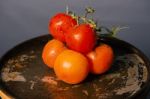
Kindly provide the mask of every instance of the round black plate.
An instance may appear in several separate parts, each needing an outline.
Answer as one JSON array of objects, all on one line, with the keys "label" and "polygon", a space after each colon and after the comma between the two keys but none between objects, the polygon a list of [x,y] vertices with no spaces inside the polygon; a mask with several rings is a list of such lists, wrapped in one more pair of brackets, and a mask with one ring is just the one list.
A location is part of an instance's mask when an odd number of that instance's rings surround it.
[{"label": "round black plate", "polygon": [[89,74],[86,80],[79,84],[75,85],[70,85],[63,82],[58,79],[55,75],[53,70],[48,68],[43,62],[41,56],[42,50],[44,46],[52,37],[48,35],[38,37],[27,41],[17,46],[12,49],[1,58],[0,63],[0,80],[1,90],[7,94],[5,95],[10,95],[18,99],[75,99],[116,99],[139,98],[144,96],[148,92],[150,79],[150,64],[148,60],[143,53],[133,46],[121,40],[115,38],[107,37],[102,37],[98,42],[109,44],[113,48],[115,55],[114,62],[111,69],[107,73],[100,75],[95,75]]}]

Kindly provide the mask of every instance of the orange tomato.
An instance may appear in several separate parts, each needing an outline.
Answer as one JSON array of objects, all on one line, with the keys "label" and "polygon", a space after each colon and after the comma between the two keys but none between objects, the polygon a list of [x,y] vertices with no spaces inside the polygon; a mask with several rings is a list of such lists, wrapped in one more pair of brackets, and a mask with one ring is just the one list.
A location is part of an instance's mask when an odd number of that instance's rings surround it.
[{"label": "orange tomato", "polygon": [[44,62],[48,67],[53,68],[56,57],[64,50],[67,49],[64,44],[60,41],[55,39],[53,39],[49,41],[45,46],[42,53],[42,58]]},{"label": "orange tomato", "polygon": [[64,50],[56,59],[54,66],[54,70],[58,78],[63,81],[70,84],[75,84],[79,83],[84,80],[87,76],[89,72],[89,64],[87,58],[83,55],[75,51],[71,50]]},{"label": "orange tomato", "polygon": [[113,50],[110,46],[105,44],[103,44],[99,45],[98,47],[96,47],[95,51],[93,51],[87,54],[88,59],[89,57],[90,67],[90,72],[94,74],[100,74],[104,73],[109,70],[113,61],[114,53],[113,55]]}]

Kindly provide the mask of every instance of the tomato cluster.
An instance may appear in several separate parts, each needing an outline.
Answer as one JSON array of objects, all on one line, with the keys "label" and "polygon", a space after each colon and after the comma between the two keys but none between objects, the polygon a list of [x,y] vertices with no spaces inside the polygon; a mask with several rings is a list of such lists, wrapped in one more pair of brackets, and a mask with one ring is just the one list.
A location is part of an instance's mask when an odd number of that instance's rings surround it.
[{"label": "tomato cluster", "polygon": [[96,45],[96,33],[94,29],[90,25],[86,23],[78,24],[76,20],[69,15],[64,13],[59,13],[52,17],[49,23],[49,31],[52,36],[53,36],[53,39],[48,42],[45,46],[43,50],[42,57],[44,62],[48,67],[53,68],[58,78],[63,81],[70,84],[75,84],[79,83],[85,79],[89,73],[90,72],[94,74],[100,74],[104,73],[109,70],[113,61],[114,53],[113,55],[113,50],[109,45],[105,44],[101,44],[97,46]]}]

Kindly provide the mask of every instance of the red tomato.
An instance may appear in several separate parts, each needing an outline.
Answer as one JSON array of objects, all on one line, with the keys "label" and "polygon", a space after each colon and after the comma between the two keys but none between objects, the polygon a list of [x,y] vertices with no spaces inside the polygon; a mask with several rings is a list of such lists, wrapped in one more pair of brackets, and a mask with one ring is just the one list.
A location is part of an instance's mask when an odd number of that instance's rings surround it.
[{"label": "red tomato", "polygon": [[93,51],[87,54],[88,59],[89,57],[90,67],[90,71],[95,74],[100,74],[104,73],[109,70],[112,64],[114,55],[113,52],[113,50],[109,45],[103,44],[99,46],[94,50],[96,51]]},{"label": "red tomato", "polygon": [[42,58],[44,62],[48,67],[53,68],[56,57],[64,50],[67,49],[63,43],[58,40],[54,39],[53,39],[49,41],[45,46],[42,53]]},{"label": "red tomato", "polygon": [[67,46],[71,49],[82,53],[85,54],[91,51],[92,51],[92,50],[95,45],[96,40],[96,36],[94,31],[93,28],[89,27],[91,26],[87,24],[82,24],[80,25],[79,25],[75,27],[69,29],[66,35],[66,42]]},{"label": "red tomato", "polygon": [[49,31],[54,38],[59,40],[65,42],[65,35],[64,35],[69,28],[74,26],[77,25],[77,21],[70,16],[64,13],[59,13],[57,14],[53,17],[52,18],[50,21],[49,26]]}]

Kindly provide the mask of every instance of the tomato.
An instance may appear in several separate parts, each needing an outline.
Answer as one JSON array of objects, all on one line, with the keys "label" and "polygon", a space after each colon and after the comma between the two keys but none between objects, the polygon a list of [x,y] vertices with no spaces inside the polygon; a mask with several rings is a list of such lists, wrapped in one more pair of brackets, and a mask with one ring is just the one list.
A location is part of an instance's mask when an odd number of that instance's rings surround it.
[{"label": "tomato", "polygon": [[44,62],[48,67],[53,68],[56,57],[64,50],[67,49],[63,43],[58,40],[54,39],[52,40],[50,40],[45,46],[42,53],[42,58]]},{"label": "tomato", "polygon": [[89,64],[87,58],[83,55],[82,54],[72,50],[64,50],[56,59],[54,66],[54,70],[56,74],[57,77],[61,80],[67,83],[71,84],[75,84],[79,83],[84,80],[87,76],[89,72]]},{"label": "tomato", "polygon": [[66,32],[69,28],[74,26],[77,25],[77,21],[70,16],[64,13],[59,13],[57,14],[53,17],[52,18],[49,23],[49,31],[54,38],[59,40],[63,42],[65,42],[65,34]]},{"label": "tomato", "polygon": [[67,46],[71,49],[82,53],[85,54],[91,51],[92,51],[92,50],[95,45],[96,39],[96,35],[93,29],[94,28],[89,27],[91,26],[87,24],[82,24],[80,25],[79,25],[75,27],[69,29],[66,35],[66,42]]},{"label": "tomato", "polygon": [[90,71],[95,74],[100,74],[104,73],[109,70],[112,64],[114,55],[113,50],[110,46],[105,44],[103,44],[99,45],[98,47],[96,47],[95,51],[91,51],[91,52],[87,54],[88,59],[89,57],[90,67]]}]

